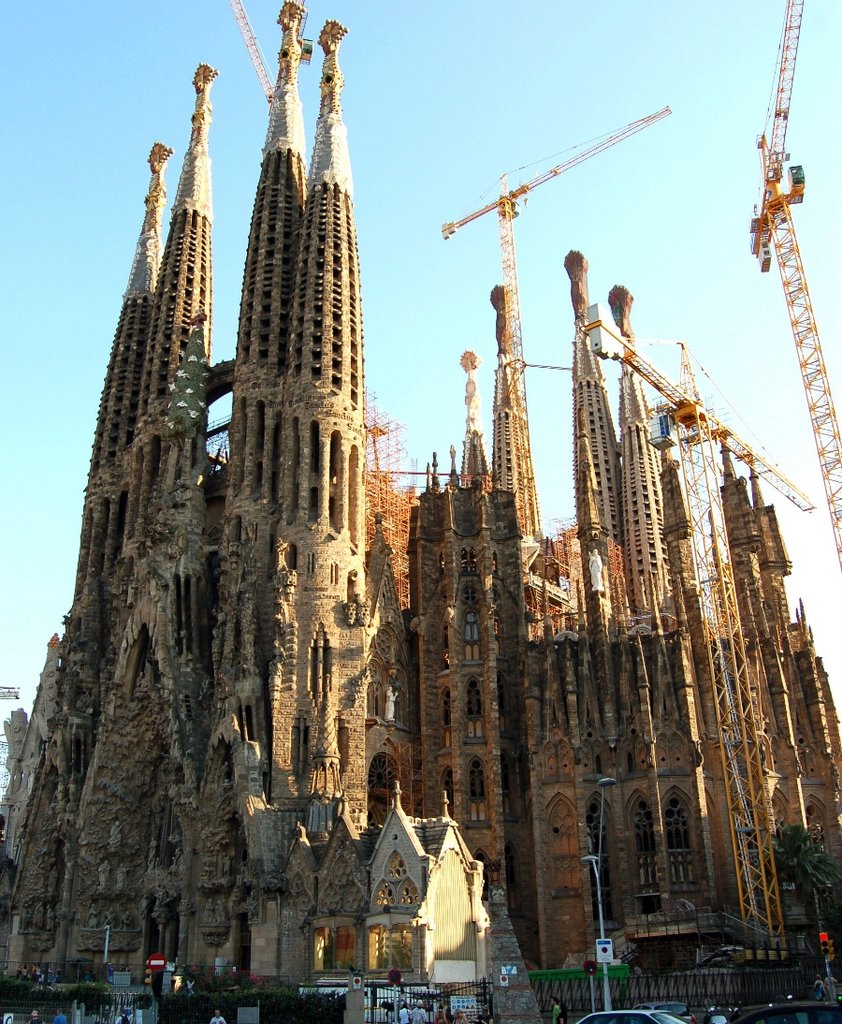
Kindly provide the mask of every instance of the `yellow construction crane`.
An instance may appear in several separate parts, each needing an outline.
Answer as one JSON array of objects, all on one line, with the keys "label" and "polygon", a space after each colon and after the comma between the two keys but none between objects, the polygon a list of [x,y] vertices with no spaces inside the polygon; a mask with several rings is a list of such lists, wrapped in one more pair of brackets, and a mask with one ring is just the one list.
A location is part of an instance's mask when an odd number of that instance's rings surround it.
[{"label": "yellow construction crane", "polygon": [[661,449],[677,443],[690,518],[696,576],[701,600],[709,671],[712,681],[734,862],[742,920],[775,941],[783,937],[783,915],[773,850],[773,818],[762,758],[759,713],[752,690],[724,516],[716,444],[726,449],[805,511],[814,508],[811,502],[778,468],[758,453],[706,408],[699,397],[687,348],[681,344],[681,384],[673,383],[642,356],[633,343],[621,336],[610,315],[597,305],[590,306],[586,328],[591,350],[603,358],[616,358],[632,368],[662,395],[666,403],[655,411],[653,443]]},{"label": "yellow construction crane", "polygon": [[[258,43],[241,0],[228,0],[235,17],[260,84],[268,103],[272,102],[274,90]],[[313,45],[311,40],[302,39],[301,62],[309,63],[313,50]]]},{"label": "yellow construction crane", "polygon": [[782,185],[784,163],[788,160],[785,142],[804,0],[788,0],[778,64],[777,85],[770,138],[764,133],[758,140],[762,171],[762,194],[751,223],[751,250],[759,260],[761,272],[768,272],[771,264],[771,242],[777,257],[820,464],[839,562],[842,568],[842,441],[819,337],[790,207],[803,201],[805,182],[803,166],[789,166],[787,192]]},{"label": "yellow construction crane", "polygon": [[[637,120],[614,132],[570,158],[527,182],[509,190],[506,175],[501,176],[501,190],[498,198],[466,216],[442,226],[442,235],[446,241],[458,230],[489,212],[497,210],[503,277],[503,296],[505,325],[508,350],[501,365],[511,417],[510,436],[519,437],[525,434],[527,421],[525,384],[523,378],[524,366],[519,292],[513,222],[518,213],[518,202],[539,186],[671,114],[669,106]],[[537,497],[531,472],[521,466],[515,474],[515,497],[519,522],[524,529],[538,520]],[[514,453],[519,460],[523,453]]]}]

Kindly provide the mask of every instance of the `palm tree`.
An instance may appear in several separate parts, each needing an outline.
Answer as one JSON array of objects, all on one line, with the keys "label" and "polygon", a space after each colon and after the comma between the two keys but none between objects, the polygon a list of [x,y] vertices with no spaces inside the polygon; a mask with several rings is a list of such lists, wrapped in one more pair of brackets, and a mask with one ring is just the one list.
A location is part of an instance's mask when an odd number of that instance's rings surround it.
[{"label": "palm tree", "polygon": [[807,829],[799,824],[790,824],[782,827],[773,839],[773,845],[777,875],[781,883],[789,883],[794,890],[796,898],[808,909],[812,908],[816,926],[820,918],[820,894],[842,881],[842,871],[833,857],[824,851]]}]

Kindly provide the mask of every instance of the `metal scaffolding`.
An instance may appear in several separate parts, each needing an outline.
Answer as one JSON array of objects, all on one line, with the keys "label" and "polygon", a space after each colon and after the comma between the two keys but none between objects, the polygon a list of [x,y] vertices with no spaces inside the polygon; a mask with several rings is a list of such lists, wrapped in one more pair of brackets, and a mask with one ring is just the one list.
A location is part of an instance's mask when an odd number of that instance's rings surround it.
[{"label": "metal scaffolding", "polygon": [[402,608],[409,606],[409,565],[408,550],[410,510],[416,499],[414,484],[400,486],[400,479],[406,476],[406,427],[398,421],[388,418],[377,406],[375,396],[367,392],[366,397],[366,460],[365,477],[366,499],[366,550],[370,549],[374,537],[377,519],[381,518],[384,537],[392,552],[392,564],[399,601]]}]

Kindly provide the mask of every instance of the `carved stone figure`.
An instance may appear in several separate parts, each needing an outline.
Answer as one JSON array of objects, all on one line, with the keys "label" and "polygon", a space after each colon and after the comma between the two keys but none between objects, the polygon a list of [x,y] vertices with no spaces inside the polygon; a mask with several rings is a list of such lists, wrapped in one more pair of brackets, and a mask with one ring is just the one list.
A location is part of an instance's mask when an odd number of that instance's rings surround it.
[{"label": "carved stone figure", "polygon": [[592,591],[598,593],[604,593],[603,568],[603,562],[598,550],[592,547],[589,557],[589,567]]},{"label": "carved stone figure", "polygon": [[385,716],[386,721],[394,721],[395,715],[396,699],[398,688],[394,683],[390,682],[387,689],[385,708]]}]

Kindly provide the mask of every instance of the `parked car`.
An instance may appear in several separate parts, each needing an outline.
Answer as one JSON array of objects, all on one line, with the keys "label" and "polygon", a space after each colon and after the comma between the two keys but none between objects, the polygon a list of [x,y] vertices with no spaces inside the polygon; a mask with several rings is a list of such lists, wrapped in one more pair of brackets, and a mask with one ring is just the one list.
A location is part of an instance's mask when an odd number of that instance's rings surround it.
[{"label": "parked car", "polygon": [[842,1004],[819,1001],[792,1001],[762,1005],[740,1008],[735,1019],[739,1024],[842,1024]]},{"label": "parked car", "polygon": [[734,1014],[734,1009],[729,1007],[718,1007],[714,1006],[708,1008],[703,1018],[702,1024],[729,1024]]},{"label": "parked car", "polygon": [[577,1024],[685,1024],[683,1019],[665,1011],[632,1008],[628,1010],[619,1010],[605,1011],[593,1013],[582,1018]]},{"label": "parked car", "polygon": [[686,1003],[677,1001],[660,1001],[636,1004],[633,1009],[655,1010],[670,1013],[681,1018],[687,1024],[697,1024],[696,1017],[691,1011]]}]

